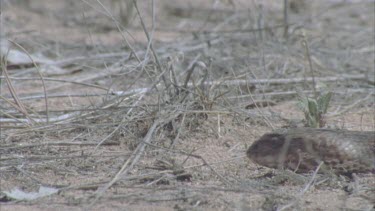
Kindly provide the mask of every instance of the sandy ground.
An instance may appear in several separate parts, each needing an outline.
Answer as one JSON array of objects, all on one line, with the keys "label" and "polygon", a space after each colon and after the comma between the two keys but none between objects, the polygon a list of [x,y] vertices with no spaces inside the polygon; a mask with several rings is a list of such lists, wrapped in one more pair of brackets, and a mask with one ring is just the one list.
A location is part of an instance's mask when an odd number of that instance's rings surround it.
[{"label": "sandy ground", "polygon": [[[12,48],[26,57],[8,54],[7,67],[12,86],[29,115],[22,111],[3,76],[1,81],[0,118],[0,210],[240,210],[373,210],[375,201],[375,179],[372,173],[357,174],[355,178],[320,174],[313,178],[312,173],[300,175],[256,165],[245,156],[246,149],[259,137],[273,129],[303,124],[304,115],[297,106],[297,90],[312,91],[311,83],[273,82],[261,83],[253,82],[259,79],[287,79],[312,77],[303,41],[308,43],[312,63],[319,88],[334,92],[325,125],[330,128],[365,131],[375,131],[374,90],[374,2],[367,1],[290,1],[288,15],[289,22],[288,39],[284,35],[283,1],[249,1],[243,0],[221,1],[155,1],[154,8],[151,1],[139,1],[138,7],[152,43],[152,49],[136,11],[128,1],[95,1],[21,0],[16,1],[1,1],[1,33],[2,49]],[[207,76],[202,68],[193,72],[191,80],[196,91],[180,104],[172,95],[174,88],[163,89],[162,71],[172,85],[173,73],[180,84],[184,82],[189,68],[196,59],[208,67]],[[36,192],[42,185],[60,190],[55,194],[29,201],[10,200],[3,192],[18,188],[26,192]],[[231,81],[235,83],[198,89],[199,81],[206,76],[206,81]],[[22,122],[31,119],[43,121],[46,117],[45,98],[41,74],[45,77],[44,85],[47,91],[50,123]],[[156,89],[143,96],[138,91],[143,88],[155,88],[156,83]],[[134,91],[123,96],[112,95],[117,91]],[[26,55],[32,55],[39,68],[35,68]],[[267,103],[255,107],[254,100]],[[346,74],[354,77],[350,79],[339,78]],[[24,50],[11,43],[7,39],[22,46]],[[58,122],[65,115],[73,115]],[[329,76],[337,79],[324,81]],[[2,50],[2,57],[8,51]],[[162,122],[154,128],[155,122]],[[239,80],[254,81],[246,83]],[[313,185],[307,185],[313,179]]]}]

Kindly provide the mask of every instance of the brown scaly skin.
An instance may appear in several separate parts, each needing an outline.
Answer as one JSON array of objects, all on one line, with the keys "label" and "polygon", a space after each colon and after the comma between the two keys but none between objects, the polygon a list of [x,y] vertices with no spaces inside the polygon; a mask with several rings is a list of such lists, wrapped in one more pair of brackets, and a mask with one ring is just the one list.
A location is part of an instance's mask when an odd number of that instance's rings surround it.
[{"label": "brown scaly skin", "polygon": [[347,174],[365,172],[371,172],[375,173],[375,132],[369,132],[349,131],[325,129],[303,128],[294,128],[292,129],[270,133],[264,135],[258,140],[251,145],[247,152],[247,156],[252,160],[258,164],[272,168],[287,168],[300,173],[314,171],[322,160],[324,163],[323,169],[332,171],[337,174]]}]

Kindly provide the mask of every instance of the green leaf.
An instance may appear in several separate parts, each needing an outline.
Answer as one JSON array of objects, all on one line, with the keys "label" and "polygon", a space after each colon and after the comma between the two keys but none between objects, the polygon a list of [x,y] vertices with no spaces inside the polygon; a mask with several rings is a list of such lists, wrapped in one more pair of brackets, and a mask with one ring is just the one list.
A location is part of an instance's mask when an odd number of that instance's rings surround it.
[{"label": "green leaf", "polygon": [[307,110],[308,105],[308,101],[306,96],[298,96],[298,101],[297,105],[301,110],[305,112],[305,110]]},{"label": "green leaf", "polygon": [[332,92],[328,92],[324,94],[318,98],[318,108],[321,113],[324,114],[327,112],[331,98],[332,94]]},{"label": "green leaf", "polygon": [[311,115],[315,117],[316,115],[317,117],[318,111],[318,106],[317,102],[313,99],[308,99],[308,110]]},{"label": "green leaf", "polygon": [[308,126],[310,127],[317,128],[318,124],[316,123],[318,123],[316,117],[314,116],[308,115],[307,120]]}]

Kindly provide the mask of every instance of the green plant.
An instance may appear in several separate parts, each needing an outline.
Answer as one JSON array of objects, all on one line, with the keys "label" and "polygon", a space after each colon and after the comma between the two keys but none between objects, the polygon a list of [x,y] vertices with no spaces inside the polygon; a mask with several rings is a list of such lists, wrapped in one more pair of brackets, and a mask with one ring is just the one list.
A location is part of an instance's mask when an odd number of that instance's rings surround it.
[{"label": "green plant", "polygon": [[319,128],[324,126],[325,124],[325,115],[327,112],[331,98],[332,94],[331,92],[323,92],[315,98],[311,98],[301,93],[299,93],[299,98],[298,107],[303,111],[305,116],[306,126],[315,128]]}]

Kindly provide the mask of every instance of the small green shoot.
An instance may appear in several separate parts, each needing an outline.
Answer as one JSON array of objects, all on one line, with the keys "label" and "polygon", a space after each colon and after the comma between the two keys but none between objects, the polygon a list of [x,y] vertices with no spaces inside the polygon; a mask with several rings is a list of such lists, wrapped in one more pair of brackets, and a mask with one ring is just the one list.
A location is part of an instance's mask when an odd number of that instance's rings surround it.
[{"label": "small green shoot", "polygon": [[297,105],[303,111],[305,116],[306,126],[314,128],[319,128],[324,127],[325,123],[325,115],[327,112],[331,98],[332,94],[331,92],[325,92],[318,95],[316,99],[312,98],[300,93],[299,96],[299,101]]}]

